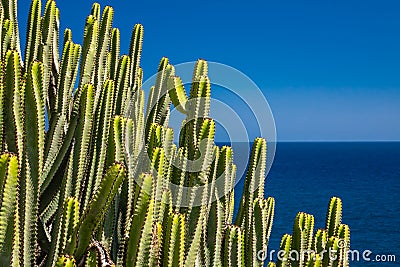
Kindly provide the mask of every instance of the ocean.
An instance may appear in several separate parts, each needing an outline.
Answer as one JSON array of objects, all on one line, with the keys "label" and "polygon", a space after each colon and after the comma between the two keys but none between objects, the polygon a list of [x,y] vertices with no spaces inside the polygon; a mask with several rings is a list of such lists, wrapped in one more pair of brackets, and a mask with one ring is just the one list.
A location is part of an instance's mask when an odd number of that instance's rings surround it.
[{"label": "ocean", "polygon": [[[271,169],[267,177],[265,189],[266,195],[274,197],[276,202],[274,222],[269,244],[269,251],[273,249],[278,251],[280,240],[283,234],[292,232],[294,219],[297,213],[301,211],[315,215],[315,229],[324,227],[328,202],[333,195],[341,198],[343,202],[343,223],[350,225],[351,235],[351,249],[359,251],[359,261],[355,258],[349,266],[400,266],[400,260],[400,149],[400,142],[306,142],[300,143],[283,142],[277,144],[275,159]],[[241,179],[235,189],[235,205],[236,211],[240,200],[244,179]],[[363,259],[363,253],[370,258],[370,262]],[[393,262],[393,254],[396,259]]]}]

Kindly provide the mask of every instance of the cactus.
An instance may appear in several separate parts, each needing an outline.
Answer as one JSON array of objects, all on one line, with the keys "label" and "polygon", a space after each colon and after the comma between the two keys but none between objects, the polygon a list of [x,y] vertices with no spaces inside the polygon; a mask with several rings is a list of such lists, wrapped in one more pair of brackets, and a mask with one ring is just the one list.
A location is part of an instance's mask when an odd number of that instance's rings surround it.
[{"label": "cactus", "polygon": [[17,206],[19,201],[18,198],[19,171],[17,156],[7,153],[3,153],[0,158],[0,183],[2,191],[1,192],[0,225],[0,248],[1,256],[0,261],[3,266],[11,265],[12,261],[16,261],[15,257],[19,256],[18,254],[20,233],[18,225],[19,223],[19,214]]},{"label": "cactus", "polygon": [[[0,5],[0,150],[0,266],[179,266],[264,266],[265,261],[257,258],[258,252],[267,250],[274,214],[275,200],[264,196],[264,186],[267,142],[260,137],[254,141],[237,219],[233,223],[234,191],[236,172],[232,147],[219,147],[213,142],[217,124],[210,117],[211,88],[207,62],[201,59],[196,62],[189,93],[167,57],[161,59],[155,83],[151,89],[146,106],[142,87],[143,71],[140,65],[143,37],[143,25],[137,24],[133,28],[128,55],[121,55],[121,38],[119,29],[113,27],[114,9],[108,5],[102,10],[100,4],[94,3],[85,23],[82,46],[75,43],[72,31],[67,28],[63,34],[63,41],[59,42],[60,12],[54,0],[48,0],[42,13],[42,0],[32,0],[28,18],[25,50],[23,59],[20,49],[16,0],[1,0]],[[292,246],[300,249],[315,248],[317,252],[330,247],[339,247],[341,240],[350,241],[350,227],[341,223],[341,200],[334,197],[329,207],[326,230],[320,230],[313,236],[313,219],[311,215],[301,214],[296,220],[293,237],[286,235],[280,246],[287,251]],[[186,117],[179,132],[179,139],[174,141],[174,132],[168,125],[172,105]],[[338,264],[317,256],[314,261],[309,257],[306,262],[278,261],[277,266],[292,266]],[[348,247],[338,250],[339,259],[345,259]],[[344,260],[343,265],[348,267],[348,261]]]},{"label": "cactus", "polygon": [[[253,246],[253,250],[256,255],[260,251],[267,252],[269,239],[272,228],[274,209],[275,203],[273,198],[269,197],[268,199],[263,199],[259,198],[255,200],[253,208],[254,214],[252,221],[252,232]],[[264,261],[266,260],[261,260],[257,258],[257,260],[253,262],[253,266],[264,266]]]},{"label": "cactus", "polygon": [[76,262],[74,258],[67,256],[61,255],[55,265],[57,267],[74,267],[76,266]]},{"label": "cactus", "polygon": [[245,258],[244,256],[245,250],[244,252],[245,246],[244,239],[242,231],[240,227],[233,225],[227,227],[224,235],[223,248],[223,259],[222,257],[223,266],[246,266]]},{"label": "cactus", "polygon": [[280,247],[281,254],[279,255],[278,256],[278,261],[276,265],[278,267],[290,267],[291,265],[291,250],[292,236],[288,234],[285,234],[282,238],[281,240]]},{"label": "cactus", "polygon": [[314,235],[314,218],[312,215],[300,212],[296,217],[292,236],[287,234],[282,237],[280,250],[286,251],[277,262],[276,266],[286,266],[291,267],[298,266],[302,267],[309,266],[321,266],[325,267],[332,266],[349,266],[349,257],[348,253],[350,248],[350,230],[347,224],[341,224],[342,210],[342,202],[340,198],[336,197],[332,197],[328,206],[326,222],[326,229],[318,229]]},{"label": "cactus", "polygon": [[169,266],[167,267],[178,266],[184,266],[184,253],[185,231],[185,218],[183,214],[171,213],[168,218],[165,234],[164,248],[162,260],[163,260],[163,266]]}]

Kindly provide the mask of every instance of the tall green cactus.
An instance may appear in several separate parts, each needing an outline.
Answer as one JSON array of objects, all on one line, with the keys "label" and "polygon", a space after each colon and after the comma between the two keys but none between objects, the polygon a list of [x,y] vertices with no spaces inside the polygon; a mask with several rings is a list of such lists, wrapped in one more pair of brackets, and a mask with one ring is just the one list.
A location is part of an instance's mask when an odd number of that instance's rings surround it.
[{"label": "tall green cactus", "polygon": [[[152,191],[152,184],[153,176],[146,174],[148,175],[142,175],[140,183],[142,188],[137,200],[135,212],[130,219],[128,230],[129,238],[127,242],[126,254],[121,256],[124,258],[124,265],[129,266],[144,266],[144,262],[143,253],[148,252],[150,248],[151,243],[150,243],[152,232],[154,201],[151,195],[148,193]],[[137,233],[140,228],[139,234]]]},{"label": "tall green cactus", "polygon": [[280,247],[281,254],[279,256],[278,261],[276,265],[278,267],[290,267],[291,265],[291,250],[292,236],[288,234],[285,234],[282,238],[281,240]]},{"label": "tall green cactus", "polygon": [[[257,199],[264,199],[264,186],[266,147],[266,141],[258,137],[253,144],[251,155],[243,191],[243,195],[241,200],[237,217],[236,224],[240,226],[244,229],[244,238],[247,249],[245,253],[246,262],[252,262],[253,266],[260,262],[257,256],[257,246],[252,245],[255,243],[264,244],[266,241],[257,242],[255,238],[260,238],[254,235],[253,230],[253,225],[254,223],[264,219],[266,224],[272,224],[273,216],[269,216],[265,215],[261,212],[255,213],[254,208],[260,208]],[[260,215],[268,216],[266,218],[262,217],[257,217]],[[270,205],[274,205],[274,201],[270,201]],[[265,245],[261,245],[261,247],[265,247]],[[267,231],[263,234],[266,235]],[[265,208],[269,210],[269,207]]]},{"label": "tall green cactus", "polygon": [[19,257],[18,252],[20,244],[19,218],[18,205],[19,200],[18,199],[19,169],[17,156],[7,153],[3,153],[0,157],[0,185],[1,190],[0,223],[0,259],[1,265],[8,266],[13,265],[17,265],[17,261],[16,257]]},{"label": "tall green cactus", "polygon": [[[119,29],[113,27],[114,9],[108,6],[103,9],[95,2],[85,23],[82,47],[75,42],[71,30],[67,28],[60,43],[60,12],[54,0],[48,0],[42,13],[42,0],[32,0],[28,20],[24,58],[20,50],[16,0],[1,0],[0,5],[0,150],[0,266],[11,266],[222,266],[263,266],[266,261],[258,258],[259,252],[267,250],[274,215],[275,199],[264,197],[264,186],[267,142],[260,137],[254,141],[237,219],[233,223],[234,191],[236,172],[232,147],[219,147],[213,142],[217,124],[210,117],[211,87],[206,60],[197,60],[188,92],[167,58],[161,58],[155,83],[150,91],[146,108],[144,92],[142,88],[143,71],[140,65],[143,37],[143,25],[137,24],[133,28],[128,55],[121,55],[121,38]],[[329,207],[326,230],[319,230],[314,237],[312,215],[301,214],[296,220],[293,237],[286,235],[280,247],[287,250],[293,247],[300,249],[313,248],[318,252],[330,247],[338,247],[341,240],[350,241],[349,227],[341,223],[341,200],[334,197]],[[186,116],[176,141],[172,129],[168,127],[171,105]],[[305,262],[286,261],[278,262],[277,266],[325,266],[335,264],[317,256],[314,262],[310,258]],[[345,247],[337,251],[344,266],[348,266]]]},{"label": "tall green cactus", "polygon": [[162,261],[163,261],[163,266],[169,266],[167,267],[178,266],[184,266],[184,253],[185,231],[185,218],[183,214],[171,213],[168,218],[165,234],[165,240],[163,246],[164,249]]},{"label": "tall green cactus", "polygon": [[253,260],[253,266],[264,266],[264,259],[260,260],[259,258],[259,252],[262,251],[266,254],[268,247],[268,243],[272,227],[274,211],[275,206],[275,202],[273,198],[269,197],[268,199],[263,199],[259,198],[254,201],[253,211],[254,213],[252,221],[252,226],[253,252],[256,256],[256,260]]},{"label": "tall green cactus", "polygon": [[222,259],[222,266],[246,266],[246,260],[244,256],[245,250],[245,246],[244,237],[242,231],[240,227],[233,225],[227,227],[225,232],[223,244]]}]

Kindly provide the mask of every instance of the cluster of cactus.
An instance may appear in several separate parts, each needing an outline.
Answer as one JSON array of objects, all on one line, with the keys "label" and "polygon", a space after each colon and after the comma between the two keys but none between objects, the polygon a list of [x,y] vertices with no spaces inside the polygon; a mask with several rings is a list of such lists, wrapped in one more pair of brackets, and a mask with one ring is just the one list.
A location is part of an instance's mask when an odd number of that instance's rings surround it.
[{"label": "cluster of cactus", "polygon": [[[264,184],[267,143],[261,137],[254,141],[238,215],[233,223],[234,189],[236,170],[231,147],[214,145],[215,122],[209,116],[211,90],[206,61],[199,59],[195,67],[189,96],[167,57],[161,59],[155,84],[151,89],[145,110],[140,62],[143,34],[142,24],[134,26],[128,55],[120,55],[120,31],[112,26],[114,11],[108,5],[101,13],[100,4],[94,4],[85,24],[83,46],[73,43],[71,30],[65,30],[62,45],[59,44],[59,11],[54,0],[49,0],[42,11],[41,0],[32,0],[28,21],[25,53],[22,59],[19,39],[16,0],[1,0],[0,11],[0,74],[0,224],[0,266],[263,266],[265,261],[257,257],[257,251],[266,251],[274,214],[274,198],[264,198]],[[173,130],[168,127],[171,104],[186,116],[179,135],[179,139],[175,144]]]},{"label": "cluster of cactus", "polygon": [[340,266],[344,267],[349,266],[350,232],[349,226],[341,223],[342,217],[342,202],[338,197],[332,197],[328,207],[325,229],[318,229],[314,235],[314,217],[309,214],[301,212],[297,214],[293,229],[293,235],[286,234],[282,237],[280,247],[280,254],[277,263],[269,263],[268,267],[321,267]]}]

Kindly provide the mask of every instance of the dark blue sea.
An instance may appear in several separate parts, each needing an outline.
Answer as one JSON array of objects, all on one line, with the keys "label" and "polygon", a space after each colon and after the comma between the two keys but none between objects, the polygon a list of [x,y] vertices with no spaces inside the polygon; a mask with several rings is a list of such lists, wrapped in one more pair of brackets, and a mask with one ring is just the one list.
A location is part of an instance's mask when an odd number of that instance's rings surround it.
[{"label": "dark blue sea", "polygon": [[[400,142],[342,142],[338,143],[334,142],[323,143],[315,142],[295,143],[285,142],[277,144],[275,159],[266,181],[266,195],[274,197],[276,202],[274,222],[268,250],[279,250],[280,239],[283,234],[292,232],[294,218],[299,210],[315,215],[315,229],[324,227],[327,206],[331,197],[336,195],[343,200],[343,223],[349,224],[351,231],[351,249],[360,251],[360,261],[351,261],[350,266],[400,266]],[[235,196],[236,208],[240,200],[241,191],[243,187],[243,178],[236,186]],[[378,255],[382,259],[396,256],[396,262],[377,262],[374,257]],[[370,262],[364,261],[362,255],[365,250],[371,251]]]}]

